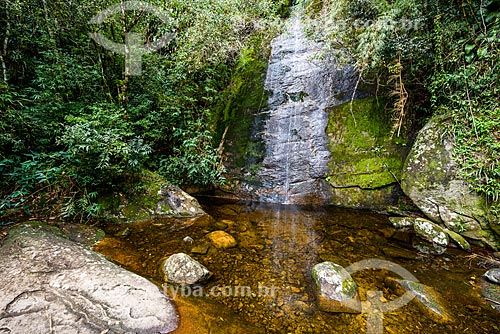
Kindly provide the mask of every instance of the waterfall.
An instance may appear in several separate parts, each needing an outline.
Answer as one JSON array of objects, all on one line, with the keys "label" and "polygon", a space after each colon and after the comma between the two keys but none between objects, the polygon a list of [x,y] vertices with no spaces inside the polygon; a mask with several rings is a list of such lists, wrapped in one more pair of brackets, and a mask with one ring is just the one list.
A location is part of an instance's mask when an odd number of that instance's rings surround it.
[{"label": "waterfall", "polygon": [[300,5],[296,5],[283,34],[274,39],[265,81],[265,88],[268,93],[267,107],[261,111],[265,122],[261,136],[266,148],[262,165],[256,174],[262,185],[248,189],[260,201],[288,204],[314,203],[321,204],[328,203],[329,188],[325,180],[328,170],[329,157],[328,140],[325,130],[329,120],[329,107],[346,102],[349,95],[347,87],[352,87],[355,77],[353,69],[340,64],[334,56],[325,51],[322,44],[311,40],[305,35]]}]

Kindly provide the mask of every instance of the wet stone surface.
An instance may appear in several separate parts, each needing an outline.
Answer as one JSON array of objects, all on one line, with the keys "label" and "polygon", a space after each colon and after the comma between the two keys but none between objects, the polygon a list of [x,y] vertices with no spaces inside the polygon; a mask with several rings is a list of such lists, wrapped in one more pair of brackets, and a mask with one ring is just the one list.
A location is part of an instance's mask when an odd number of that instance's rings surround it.
[{"label": "wet stone surface", "polygon": [[[105,228],[108,235],[95,249],[131,270],[154,281],[159,285],[164,283],[159,263],[173,254],[181,252],[189,254],[214,274],[206,284],[187,290],[176,290],[174,286],[165,288],[179,306],[181,320],[180,329],[173,333],[320,333],[366,333],[366,314],[333,314],[320,311],[316,305],[311,274],[313,266],[324,261],[330,261],[345,267],[362,260],[378,258],[393,262],[407,269],[422,283],[438,292],[449,304],[449,312],[455,317],[451,323],[436,323],[414,302],[384,315],[384,330],[388,333],[437,333],[466,332],[473,327],[475,333],[492,333],[500,331],[500,315],[481,296],[480,280],[485,271],[469,258],[469,254],[457,248],[448,248],[443,255],[423,254],[412,248],[413,233],[394,230],[387,217],[367,212],[317,207],[280,206],[269,204],[206,203],[203,208],[211,215],[193,219],[168,218],[125,225],[109,225]],[[352,275],[357,285],[361,301],[366,301],[368,291],[381,291],[383,302],[394,300],[401,296],[384,283],[387,277],[401,278],[386,270],[361,270]],[[206,254],[190,253],[194,246],[212,244],[207,235],[221,229],[235,238],[237,246],[228,249],[209,247]],[[120,233],[127,227],[132,232],[124,238]],[[187,244],[182,240],[189,235],[195,243]],[[485,252],[481,248],[473,248],[473,252]]]}]

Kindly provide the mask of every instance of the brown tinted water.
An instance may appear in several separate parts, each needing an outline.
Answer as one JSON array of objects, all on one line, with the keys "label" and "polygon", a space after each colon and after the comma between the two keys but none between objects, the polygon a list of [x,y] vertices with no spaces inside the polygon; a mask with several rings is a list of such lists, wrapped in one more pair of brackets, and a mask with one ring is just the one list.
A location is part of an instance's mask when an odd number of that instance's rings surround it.
[{"label": "brown tinted water", "polygon": [[[437,323],[414,302],[383,316],[384,333],[500,333],[499,314],[491,305],[481,299],[481,275],[486,271],[465,252],[451,248],[441,255],[425,255],[411,248],[412,234],[393,230],[386,216],[367,212],[334,208],[285,206],[251,203],[226,203],[222,204],[205,204],[205,210],[211,215],[195,219],[185,218],[156,219],[132,224],[110,224],[105,227],[108,236],[95,248],[119,264],[159,284],[163,284],[162,260],[175,253],[187,253],[204,265],[213,273],[212,279],[201,287],[181,291],[171,287],[165,290],[176,300],[181,318],[181,326],[175,333],[189,334],[260,333],[366,333],[366,314],[330,314],[317,309],[312,288],[311,267],[323,261],[331,261],[346,267],[358,261],[375,258],[391,261],[407,269],[421,282],[432,287],[442,295],[454,320],[448,323]],[[388,270],[362,270],[352,276],[358,285],[362,301],[366,299],[365,292],[371,290],[382,291],[384,301],[394,300],[399,296],[383,283],[387,275],[397,276]],[[205,236],[214,230],[224,230],[236,238],[238,247],[222,249],[215,248]],[[191,254],[193,246],[210,246],[206,254]],[[194,240],[193,244],[182,241],[187,235]],[[486,252],[478,247],[474,252]],[[201,291],[208,296],[200,297]]]}]

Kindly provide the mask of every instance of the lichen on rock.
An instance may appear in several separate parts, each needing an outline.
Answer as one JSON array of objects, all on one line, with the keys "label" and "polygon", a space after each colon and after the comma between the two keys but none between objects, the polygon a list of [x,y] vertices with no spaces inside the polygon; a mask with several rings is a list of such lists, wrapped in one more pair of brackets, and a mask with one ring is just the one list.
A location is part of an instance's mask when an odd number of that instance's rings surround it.
[{"label": "lichen on rock", "polygon": [[318,306],[321,310],[328,312],[339,312],[356,313],[360,312],[361,308],[357,286],[348,272],[341,266],[331,262],[324,262],[314,266],[311,272],[314,284]]},{"label": "lichen on rock", "polygon": [[184,285],[190,285],[204,282],[210,278],[211,274],[207,268],[186,254],[182,253],[178,253],[172,255],[165,260],[162,266],[162,269],[165,275],[166,282]]},{"label": "lichen on rock", "polygon": [[420,218],[415,219],[414,227],[415,231],[418,236],[427,241],[437,245],[446,247],[449,242],[448,235],[444,229],[438,225],[428,220]]},{"label": "lichen on rock", "polygon": [[[498,248],[498,243],[490,232],[492,222],[489,215],[486,200],[473,191],[468,184],[460,175],[454,156],[454,143],[452,137],[447,131],[447,119],[435,117],[430,119],[420,132],[407,158],[401,180],[401,186],[406,195],[410,197],[425,215],[435,222],[443,223],[451,230],[477,239],[495,249]],[[484,236],[485,232],[488,236]]]}]

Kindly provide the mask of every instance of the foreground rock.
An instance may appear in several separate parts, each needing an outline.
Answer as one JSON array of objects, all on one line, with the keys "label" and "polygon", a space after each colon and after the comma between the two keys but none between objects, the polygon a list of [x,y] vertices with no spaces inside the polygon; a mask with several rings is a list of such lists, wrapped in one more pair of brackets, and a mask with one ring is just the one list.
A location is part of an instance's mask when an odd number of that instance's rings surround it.
[{"label": "foreground rock", "polygon": [[345,313],[360,313],[361,307],[356,284],[348,272],[342,266],[329,262],[324,262],[314,266],[312,270],[312,275],[315,286],[316,298],[319,309],[326,312]]},{"label": "foreground rock", "polygon": [[169,333],[178,327],[178,317],[172,301],[152,283],[111,263],[102,256],[78,244],[66,239],[51,228],[41,225],[21,225],[10,231],[10,236],[0,248],[0,255],[2,259],[0,263],[0,329],[7,333],[55,333],[60,334],[89,333]]},{"label": "foreground rock", "polygon": [[396,279],[388,277],[384,282],[398,294],[401,295],[408,291],[412,293],[415,297],[413,300],[418,305],[421,310],[436,322],[443,323],[447,323],[453,321],[453,319],[444,300],[441,295],[432,288],[423,284],[407,280]]},{"label": "foreground rock", "polygon": [[498,250],[498,242],[491,230],[493,226],[490,222],[486,201],[469,188],[469,184],[460,177],[456,162],[453,158],[453,150],[454,142],[450,135],[445,133],[446,121],[438,118],[432,118],[420,132],[407,158],[401,181],[401,186],[406,195],[410,197],[423,213],[433,221],[440,223],[444,223],[446,227],[467,237],[476,240]]},{"label": "foreground rock", "polygon": [[165,274],[165,280],[170,283],[186,285],[190,285],[203,282],[210,278],[211,274],[208,269],[185,253],[178,253],[170,256],[163,264],[163,270]]}]

